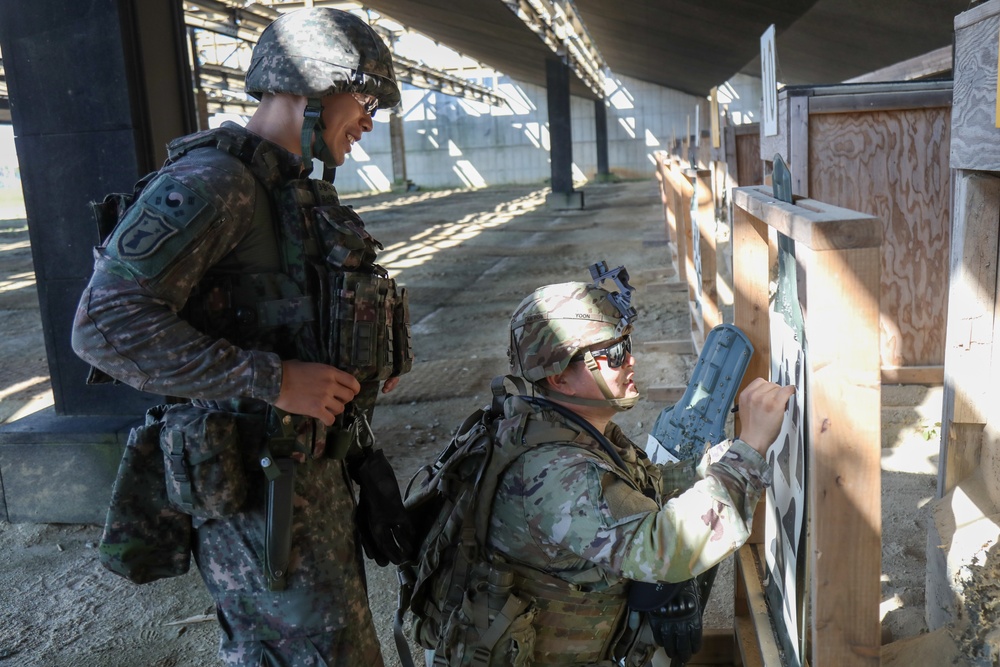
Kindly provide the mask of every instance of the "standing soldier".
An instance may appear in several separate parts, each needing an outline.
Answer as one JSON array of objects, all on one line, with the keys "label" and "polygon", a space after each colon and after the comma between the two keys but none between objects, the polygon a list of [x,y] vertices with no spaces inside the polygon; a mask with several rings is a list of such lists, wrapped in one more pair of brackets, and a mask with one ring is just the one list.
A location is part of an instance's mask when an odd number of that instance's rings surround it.
[{"label": "standing soldier", "polygon": [[[263,31],[246,74],[246,91],[261,101],[245,129],[234,123],[172,141],[164,167],[142,180],[111,234],[95,252],[95,271],[80,301],[71,341],[77,354],[107,376],[147,392],[189,400],[151,411],[166,458],[167,494],[173,506],[194,517],[191,550],[215,605],[221,629],[220,655],[227,665],[383,665],[364,584],[361,542],[370,555],[379,553],[362,519],[355,530],[355,501],[348,475],[361,480],[372,452],[369,421],[377,393],[391,390],[411,364],[406,296],[374,261],[379,245],[329,182],[307,178],[315,156],[329,169],[342,165],[355,142],[372,129],[375,110],[396,106],[401,99],[387,46],[365,22],[349,13],[329,8],[307,8],[282,15]],[[375,541],[400,528],[382,524]],[[113,541],[114,526],[109,522],[103,539]],[[360,510],[366,512],[366,487],[362,484]]]}]

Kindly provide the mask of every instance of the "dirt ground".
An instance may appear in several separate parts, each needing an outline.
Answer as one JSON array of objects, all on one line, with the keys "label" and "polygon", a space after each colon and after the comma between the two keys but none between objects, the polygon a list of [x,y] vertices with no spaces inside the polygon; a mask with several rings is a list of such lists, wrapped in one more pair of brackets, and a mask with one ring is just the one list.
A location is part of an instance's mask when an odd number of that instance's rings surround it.
[{"label": "dirt ground", "polygon": [[[539,284],[589,279],[588,265],[599,260],[626,265],[638,290],[637,377],[640,388],[684,385],[696,358],[690,354],[645,353],[642,348],[652,341],[690,340],[686,293],[669,288],[675,278],[664,239],[663,215],[655,180],[586,185],[584,211],[550,211],[545,206],[542,186],[406,193],[348,198],[386,249],[381,262],[410,292],[416,363],[395,392],[381,397],[372,428],[403,484],[447,442],[449,435],[469,412],[487,402],[489,379],[506,371],[507,321],[517,302]],[[176,667],[216,665],[217,629],[209,599],[197,573],[136,587],[103,570],[96,560],[97,526],[0,523],[0,558],[3,574],[0,597],[0,665],[26,667]],[[937,441],[919,416],[904,422],[884,444],[883,507],[883,625],[886,641],[914,638],[926,631],[923,619],[927,503],[935,491]],[[26,224],[10,214],[0,222],[0,352],[5,362],[0,372],[0,420],[8,421],[51,404]],[[392,639],[392,619],[396,603],[395,571],[369,564],[370,595],[387,665],[399,665]],[[724,565],[706,615],[707,627],[732,627],[732,565]],[[663,406],[646,399],[617,421],[640,444]]]}]

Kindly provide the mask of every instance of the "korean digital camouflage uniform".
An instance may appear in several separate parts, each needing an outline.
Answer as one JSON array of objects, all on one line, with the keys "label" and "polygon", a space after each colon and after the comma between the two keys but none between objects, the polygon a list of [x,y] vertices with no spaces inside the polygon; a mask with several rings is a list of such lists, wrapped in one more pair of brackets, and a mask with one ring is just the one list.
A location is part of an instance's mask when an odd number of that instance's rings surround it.
[{"label": "korean digital camouflage uniform", "polygon": [[[287,242],[279,228],[276,194],[302,192],[311,163],[230,123],[221,129],[173,141],[169,160],[141,192],[111,236],[95,252],[95,272],[80,301],[73,332],[73,348],[85,360],[116,379],[146,392],[186,398],[204,413],[234,415],[242,455],[254,461],[264,436],[263,416],[280,395],[282,358],[325,359],[321,341],[299,333],[310,330],[308,323],[287,324],[304,306],[289,298],[274,319],[284,325],[230,330],[243,346],[221,336],[206,318],[197,329],[188,313],[213,311],[211,295],[229,297],[235,292],[208,288],[252,276],[295,278],[300,266],[285,267]],[[239,512],[218,519],[195,515],[194,557],[215,603],[222,632],[220,656],[229,665],[382,665],[382,659],[367,600],[362,560],[353,525],[355,502],[343,460],[310,458],[296,467],[289,562],[283,590],[270,590],[262,562],[266,479],[259,466],[248,465],[246,497]],[[263,33],[247,73],[248,93],[285,92],[307,95],[310,106],[334,91],[374,94],[384,108],[400,101],[387,47],[363,21],[347,13],[326,8],[287,13]],[[296,419],[296,444],[310,452],[314,442],[335,437],[341,417],[330,431],[318,419]],[[363,380],[354,411],[370,413],[382,376]],[[303,153],[329,160],[321,141],[311,140],[313,117],[303,139]],[[332,185],[314,182],[326,205],[338,205]],[[351,213],[344,211],[347,223],[361,225]],[[262,295],[280,301],[281,293]],[[298,180],[298,191],[286,186]]]},{"label": "korean digital camouflage uniform", "polygon": [[[536,608],[533,665],[610,665],[623,657],[628,665],[644,665],[654,648],[642,631],[642,619],[626,607],[628,581],[681,582],[705,571],[737,550],[748,539],[754,508],[771,478],[766,461],[740,439],[711,448],[697,467],[662,468],[652,464],[613,422],[604,434],[619,457],[617,462],[581,425],[535,403],[514,397],[508,399],[497,437],[501,448],[529,436],[532,429],[563,429],[559,440],[532,448],[516,460],[502,476],[494,500],[487,545],[515,571],[515,589],[533,598]],[[584,348],[613,340],[632,329],[621,327],[621,317],[606,291],[585,283],[568,283],[540,288],[522,302],[512,319],[511,364],[516,374],[535,382],[566,369],[572,357]],[[555,394],[535,384],[535,389],[554,398]]]}]

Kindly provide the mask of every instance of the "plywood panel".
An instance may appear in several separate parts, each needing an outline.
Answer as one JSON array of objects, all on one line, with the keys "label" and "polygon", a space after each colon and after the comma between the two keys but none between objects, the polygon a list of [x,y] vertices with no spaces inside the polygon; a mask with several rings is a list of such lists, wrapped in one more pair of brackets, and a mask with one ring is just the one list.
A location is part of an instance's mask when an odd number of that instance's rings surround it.
[{"label": "plywood panel", "polygon": [[760,154],[760,137],[759,133],[735,135],[737,171],[736,176],[738,186],[758,185],[763,184],[763,167]]},{"label": "plywood panel", "polygon": [[996,123],[998,48],[998,31],[1000,27],[1000,3],[987,2],[961,14],[955,19],[955,52],[953,97],[954,105],[953,139],[951,145],[951,167],[957,169],[1000,171],[1000,130]]},{"label": "plywood panel", "polygon": [[949,235],[949,173],[950,108],[921,109],[811,115],[809,123],[809,198],[877,216],[883,223],[881,287],[880,348],[883,367],[943,365],[947,310]]}]

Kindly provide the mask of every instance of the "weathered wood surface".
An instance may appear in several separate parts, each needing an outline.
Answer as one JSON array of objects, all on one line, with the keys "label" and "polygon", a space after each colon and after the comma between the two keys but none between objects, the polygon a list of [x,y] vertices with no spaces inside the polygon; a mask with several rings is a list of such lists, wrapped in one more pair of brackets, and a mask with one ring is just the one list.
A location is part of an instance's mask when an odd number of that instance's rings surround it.
[{"label": "weathered wood surface", "polygon": [[762,583],[762,559],[758,545],[744,545],[737,553],[736,560],[739,584],[735,609],[735,630],[738,649],[735,653],[741,667],[768,667],[782,664],[780,651],[773,633],[768,615],[768,609]]},{"label": "weathered wood surface", "polygon": [[[768,226],[815,250],[847,249],[878,246],[881,242],[881,225],[879,220],[873,216],[810,199],[798,199],[793,205],[774,199],[769,186],[756,187],[738,188],[733,191],[734,206],[739,207]],[[734,244],[738,242],[734,237]]]},{"label": "weathered wood surface", "polygon": [[736,185],[741,186],[759,185],[763,183],[763,166],[761,160],[759,131],[752,133],[741,133],[737,131],[735,135],[736,173]]},{"label": "weathered wood surface", "polygon": [[813,304],[806,316],[807,359],[809,384],[808,460],[809,552],[809,564],[812,666],[819,667],[871,666],[880,664],[881,626],[879,617],[881,564],[881,390],[878,346],[879,292],[879,251],[876,247],[814,252],[797,245],[795,258],[806,266],[808,301]]},{"label": "weathered wood surface", "polygon": [[[768,188],[750,187],[734,189],[734,322],[748,335],[756,350],[746,377],[769,376],[769,334],[768,285],[771,262],[768,246],[769,226],[796,240],[796,259],[802,269],[808,307],[805,317],[809,390],[808,474],[809,540],[807,547],[810,615],[804,637],[809,643],[809,663],[815,667],[870,666],[879,664],[881,628],[878,610],[881,594],[880,420],[881,400],[879,345],[880,254],[881,222],[875,217],[803,198],[791,204],[774,200]],[[749,607],[748,574],[738,589],[737,609]],[[737,637],[746,632],[744,624],[737,621]],[[757,637],[761,644],[768,639],[758,626]]]},{"label": "weathered wood surface", "polygon": [[692,218],[690,222],[692,230],[697,230],[698,244],[698,253],[692,253],[695,273],[700,279],[700,284],[691,286],[697,294],[698,310],[702,321],[698,325],[702,341],[709,331],[722,322],[722,318],[717,287],[718,275],[715,211],[711,171],[703,169],[687,169],[684,173],[692,187],[692,195],[696,200],[693,204]]},{"label": "weathered wood surface", "polygon": [[996,113],[998,69],[998,32],[1000,28],[1000,3],[992,0],[957,16],[955,20],[955,52],[953,98],[954,109],[950,157],[951,167],[956,169],[1000,171],[1000,129],[996,125]]},{"label": "weathered wood surface", "polygon": [[993,356],[995,328],[1000,217],[1000,179],[988,173],[959,171],[955,181],[955,242],[951,252],[951,280],[949,288],[949,305],[942,428],[940,491],[946,494],[978,467],[984,426],[995,412],[994,393],[990,368]]},{"label": "weathered wood surface", "polygon": [[883,366],[895,367],[943,365],[944,359],[944,336],[947,316],[950,230],[949,141],[951,125],[948,107],[858,113],[812,114],[809,118],[809,198],[879,217],[883,228],[881,287],[881,357]]}]

